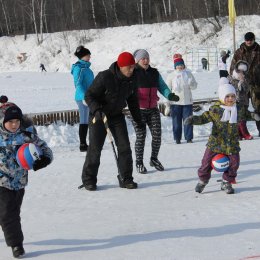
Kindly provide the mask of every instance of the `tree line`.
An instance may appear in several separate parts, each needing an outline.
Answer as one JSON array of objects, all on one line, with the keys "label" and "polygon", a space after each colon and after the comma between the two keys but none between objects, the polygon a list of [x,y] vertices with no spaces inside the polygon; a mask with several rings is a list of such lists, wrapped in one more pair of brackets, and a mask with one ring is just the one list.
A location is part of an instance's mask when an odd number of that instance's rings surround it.
[{"label": "tree line", "polygon": [[[198,32],[196,26],[195,19],[200,18],[206,18],[215,26],[216,30],[220,29],[221,25],[218,18],[224,16],[228,16],[228,0],[0,0],[0,36],[24,35],[25,40],[28,33],[35,33],[39,44],[43,39],[43,33],[49,33],[61,31],[111,27],[122,26],[137,24],[145,24],[163,22],[169,22],[186,19],[191,20],[195,33]],[[260,14],[260,0],[235,0],[235,4],[237,15],[243,15]]]}]

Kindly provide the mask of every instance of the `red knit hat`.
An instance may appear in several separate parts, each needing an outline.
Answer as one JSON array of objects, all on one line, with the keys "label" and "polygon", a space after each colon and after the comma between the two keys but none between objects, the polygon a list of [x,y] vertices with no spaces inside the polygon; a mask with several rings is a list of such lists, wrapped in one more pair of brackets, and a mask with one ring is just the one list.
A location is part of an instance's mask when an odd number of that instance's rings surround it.
[{"label": "red knit hat", "polygon": [[130,66],[135,64],[135,60],[133,55],[131,53],[127,52],[125,52],[121,53],[118,57],[117,61],[117,65],[120,67]]},{"label": "red knit hat", "polygon": [[173,55],[173,61],[178,58],[182,58],[182,55],[178,53],[177,53]]}]

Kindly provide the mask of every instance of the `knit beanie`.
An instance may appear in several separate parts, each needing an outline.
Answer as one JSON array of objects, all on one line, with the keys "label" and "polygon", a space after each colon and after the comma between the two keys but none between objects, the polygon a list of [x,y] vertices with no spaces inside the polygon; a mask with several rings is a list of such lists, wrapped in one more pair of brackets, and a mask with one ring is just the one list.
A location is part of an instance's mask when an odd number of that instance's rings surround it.
[{"label": "knit beanie", "polygon": [[133,54],[134,57],[137,64],[141,59],[149,59],[149,53],[144,49],[140,49],[136,50]]},{"label": "knit beanie", "polygon": [[236,91],[234,87],[230,84],[221,84],[219,87],[218,91],[219,93],[219,100],[223,103],[225,103],[225,97],[229,94],[235,94],[236,96]]},{"label": "knit beanie", "polygon": [[17,119],[21,120],[23,116],[21,109],[16,105],[14,103],[6,102],[7,103],[3,103],[0,107],[0,124],[2,121],[3,125],[4,123],[13,119]]},{"label": "knit beanie", "polygon": [[88,49],[81,45],[82,46],[78,46],[74,54],[74,55],[80,59],[87,55],[91,55],[91,53]]},{"label": "knit beanie", "polygon": [[0,103],[6,103],[8,101],[8,97],[4,95],[3,94],[0,98]]},{"label": "knit beanie", "polygon": [[225,50],[221,50],[220,53],[221,58],[222,57],[226,55],[227,54]]},{"label": "knit beanie", "polygon": [[245,41],[248,41],[255,40],[255,36],[253,32],[247,32],[244,36]]},{"label": "knit beanie", "polygon": [[185,66],[184,60],[181,58],[177,58],[175,59],[174,60],[174,68],[176,69],[177,66],[184,65]]},{"label": "knit beanie", "polygon": [[118,67],[122,67],[134,65],[135,64],[135,60],[133,55],[131,53],[127,52],[125,52],[121,53],[118,57],[117,62]]},{"label": "knit beanie", "polygon": [[173,60],[174,60],[178,58],[182,58],[182,55],[179,53],[177,53],[173,55]]}]

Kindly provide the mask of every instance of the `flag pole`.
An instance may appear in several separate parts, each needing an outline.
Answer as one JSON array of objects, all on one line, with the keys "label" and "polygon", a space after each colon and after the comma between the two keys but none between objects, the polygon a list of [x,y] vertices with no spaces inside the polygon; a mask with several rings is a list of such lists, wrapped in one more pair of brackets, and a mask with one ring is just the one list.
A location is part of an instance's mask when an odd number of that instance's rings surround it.
[{"label": "flag pole", "polygon": [[235,31],[235,20],[234,18],[233,25],[233,54],[236,50],[236,44]]}]

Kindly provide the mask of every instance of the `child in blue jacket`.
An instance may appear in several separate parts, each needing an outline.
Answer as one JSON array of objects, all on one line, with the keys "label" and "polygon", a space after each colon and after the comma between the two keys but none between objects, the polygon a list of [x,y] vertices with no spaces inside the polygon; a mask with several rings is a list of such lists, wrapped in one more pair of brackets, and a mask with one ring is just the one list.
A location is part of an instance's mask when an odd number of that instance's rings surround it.
[{"label": "child in blue jacket", "polygon": [[4,233],[6,244],[12,248],[13,256],[16,258],[22,257],[25,253],[23,246],[23,234],[21,226],[20,211],[26,186],[28,181],[28,171],[19,166],[16,160],[16,156],[18,148],[25,143],[33,143],[40,147],[43,153],[40,158],[33,163],[33,170],[36,171],[49,165],[53,158],[52,152],[45,142],[38,137],[35,129],[30,119],[23,116],[21,109],[13,103],[7,102],[7,100],[1,99],[0,104],[0,224]]}]

